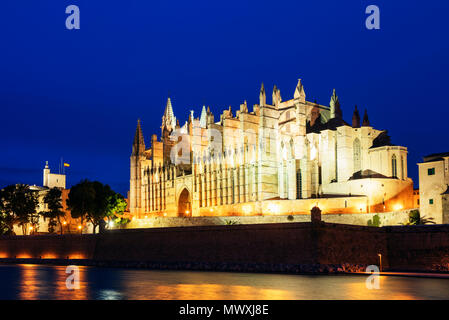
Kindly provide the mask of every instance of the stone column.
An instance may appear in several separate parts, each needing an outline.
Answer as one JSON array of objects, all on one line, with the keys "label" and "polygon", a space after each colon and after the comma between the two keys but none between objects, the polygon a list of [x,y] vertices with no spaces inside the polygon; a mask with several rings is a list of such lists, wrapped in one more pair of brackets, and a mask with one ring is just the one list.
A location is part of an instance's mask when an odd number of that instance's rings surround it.
[{"label": "stone column", "polygon": [[228,204],[232,204],[233,191],[232,186],[232,180],[231,182],[232,177],[231,173],[233,169],[228,167],[226,171],[227,171],[227,188],[228,200]]},{"label": "stone column", "polygon": [[239,193],[239,202],[241,203],[245,202],[245,175],[244,166],[242,163],[239,167],[239,188],[240,186]]},{"label": "stone column", "polygon": [[281,199],[285,198],[284,193],[285,192],[284,188],[285,184],[284,179],[284,167],[283,160],[279,165],[278,173],[278,177],[279,181],[278,180],[279,191],[279,195]]},{"label": "stone column", "polygon": [[288,199],[292,200],[297,198],[296,197],[296,162],[294,159],[288,161],[287,166],[288,192]]}]

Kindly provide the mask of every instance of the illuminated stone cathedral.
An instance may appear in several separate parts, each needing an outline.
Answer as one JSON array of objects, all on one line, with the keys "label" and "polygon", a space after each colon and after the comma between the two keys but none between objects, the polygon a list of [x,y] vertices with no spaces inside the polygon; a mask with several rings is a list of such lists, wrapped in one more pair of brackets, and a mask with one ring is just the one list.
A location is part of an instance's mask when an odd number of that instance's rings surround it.
[{"label": "illuminated stone cathedral", "polygon": [[153,215],[170,217],[301,214],[310,212],[311,207],[317,205],[326,213],[359,213],[396,211],[413,206],[413,183],[407,174],[407,148],[392,144],[386,130],[376,130],[371,126],[366,109],[362,119],[356,106],[353,112],[351,124],[345,121],[339,99],[334,89],[328,107],[307,100],[303,85],[300,79],[290,100],[283,101],[279,89],[275,86],[272,93],[271,105],[267,103],[266,92],[263,83],[260,90],[259,103],[254,105],[251,112],[245,100],[235,112],[230,107],[217,117],[204,105],[199,118],[191,111],[185,123],[181,126],[175,114],[169,97],[162,118],[160,140],[154,133],[147,148],[139,119],[132,148],[131,161],[129,204],[130,213],[137,216]]}]

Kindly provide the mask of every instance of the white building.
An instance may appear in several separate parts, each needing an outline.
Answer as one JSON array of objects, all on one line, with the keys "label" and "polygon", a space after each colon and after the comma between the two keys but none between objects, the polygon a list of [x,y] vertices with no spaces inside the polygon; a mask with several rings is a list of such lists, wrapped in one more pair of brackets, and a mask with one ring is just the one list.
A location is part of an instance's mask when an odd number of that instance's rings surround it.
[{"label": "white building", "polygon": [[46,164],[43,173],[43,186],[46,187],[50,188],[50,189],[55,187],[63,189],[67,188],[66,187],[66,175],[64,174],[60,174],[50,173],[50,169],[48,165],[48,161],[46,161]]},{"label": "white building", "polygon": [[438,224],[444,223],[445,224],[449,224],[449,152],[433,154],[424,157],[422,163],[418,163],[419,169],[419,181],[420,203],[420,213],[427,218],[433,218],[433,221]]}]

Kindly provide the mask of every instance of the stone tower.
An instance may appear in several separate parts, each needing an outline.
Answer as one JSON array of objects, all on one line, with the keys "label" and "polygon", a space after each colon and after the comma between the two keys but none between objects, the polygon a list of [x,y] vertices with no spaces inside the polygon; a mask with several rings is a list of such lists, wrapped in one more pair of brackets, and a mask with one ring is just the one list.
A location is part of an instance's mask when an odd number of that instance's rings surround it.
[{"label": "stone tower", "polygon": [[129,204],[131,212],[140,212],[141,208],[141,161],[145,159],[145,144],[140,122],[140,118],[138,121],[132,148],[132,153],[130,159],[130,166],[131,170],[130,175],[130,204]]},{"label": "stone tower", "polygon": [[43,186],[48,186],[49,182],[49,178],[50,170],[48,165],[48,161],[47,160],[43,171]]}]

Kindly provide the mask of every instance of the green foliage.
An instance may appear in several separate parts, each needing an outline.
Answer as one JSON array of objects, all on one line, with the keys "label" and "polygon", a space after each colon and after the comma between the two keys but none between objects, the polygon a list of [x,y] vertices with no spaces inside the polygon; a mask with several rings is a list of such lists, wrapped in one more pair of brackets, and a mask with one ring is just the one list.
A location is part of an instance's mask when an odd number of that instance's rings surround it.
[{"label": "green foliage", "polygon": [[127,203],[122,195],[117,193],[112,193],[108,198],[107,211],[106,215],[109,219],[113,219],[121,216],[124,212],[126,208],[127,204]]},{"label": "green foliage", "polygon": [[412,225],[416,225],[420,224],[421,219],[420,216],[420,211],[418,210],[411,210],[409,214],[409,224]]},{"label": "green foliage", "polygon": [[118,217],[113,220],[115,225],[116,225],[120,228],[122,228],[130,222],[131,222],[131,220],[127,218],[122,217]]},{"label": "green foliage", "polygon": [[372,220],[368,220],[368,226],[377,227],[381,226],[380,225],[380,218],[377,214],[375,215],[374,215]]},{"label": "green foliage", "polygon": [[48,232],[51,234],[55,233],[55,228],[56,230],[57,223],[56,219],[52,218],[50,218],[48,225]]},{"label": "green foliage", "polygon": [[0,232],[8,234],[13,233],[13,227],[15,223],[22,227],[24,234],[26,233],[26,226],[30,223],[34,226],[36,226],[39,218],[36,212],[36,210],[38,203],[38,197],[36,193],[29,189],[29,185],[20,184],[8,186],[1,190],[0,197],[0,206],[1,216],[0,214],[1,223]]},{"label": "green foliage", "polygon": [[420,225],[431,224],[435,224],[432,217],[428,218],[424,217],[426,216],[421,217],[420,215],[420,211],[416,209],[415,210],[411,210],[409,213],[409,220],[405,223],[402,225]]},{"label": "green foliage", "polygon": [[57,225],[59,222],[61,234],[62,232],[62,228],[61,219],[65,214],[61,209],[63,208],[62,203],[62,199],[61,197],[62,193],[60,189],[56,188],[53,188],[48,191],[44,197],[44,202],[47,206],[48,210],[40,213],[44,217],[49,219],[48,228],[49,233],[54,233]]},{"label": "green foliage", "polygon": [[4,196],[4,190],[0,190],[0,235],[5,235],[12,234],[13,232],[13,227],[14,219],[13,215],[9,212],[6,211]]},{"label": "green foliage", "polygon": [[226,220],[225,223],[225,225],[237,225],[238,223],[238,221],[234,220]]},{"label": "green foliage", "polygon": [[93,233],[95,233],[96,227],[100,225],[100,231],[104,223],[104,219],[106,218],[110,219],[116,213],[122,211],[126,208],[126,203],[122,197],[118,195],[108,186],[96,181],[83,180],[78,184],[72,187],[68,197],[67,204],[71,211],[72,218],[81,218],[82,222],[85,219],[91,222],[93,226]]}]

